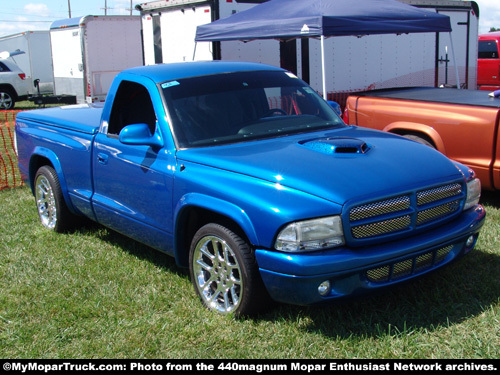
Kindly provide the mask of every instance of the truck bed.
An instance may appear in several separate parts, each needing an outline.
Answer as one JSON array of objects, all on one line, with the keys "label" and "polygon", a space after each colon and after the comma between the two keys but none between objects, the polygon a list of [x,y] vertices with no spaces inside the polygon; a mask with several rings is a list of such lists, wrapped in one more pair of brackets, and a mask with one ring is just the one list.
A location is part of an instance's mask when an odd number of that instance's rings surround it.
[{"label": "truck bed", "polygon": [[500,98],[496,98],[490,97],[488,91],[474,90],[461,90],[450,88],[418,87],[412,88],[400,88],[376,90],[359,93],[356,93],[356,96],[363,96],[396,99],[443,103],[465,105],[500,108]]},{"label": "truck bed", "polygon": [[100,126],[100,122],[103,106],[102,104],[82,104],[78,105],[73,105],[36,110],[21,112],[18,114],[19,120],[26,119],[31,121],[88,134],[94,134]]}]

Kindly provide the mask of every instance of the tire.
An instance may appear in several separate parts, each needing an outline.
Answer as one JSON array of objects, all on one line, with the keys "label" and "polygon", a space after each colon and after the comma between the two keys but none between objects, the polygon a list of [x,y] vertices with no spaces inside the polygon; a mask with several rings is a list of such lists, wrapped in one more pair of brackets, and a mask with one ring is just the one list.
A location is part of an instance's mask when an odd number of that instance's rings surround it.
[{"label": "tire", "polygon": [[35,200],[39,217],[42,224],[45,228],[58,232],[64,232],[74,228],[75,216],[69,210],[64,200],[59,180],[55,171],[51,166],[44,166],[39,168],[35,176],[34,189]]},{"label": "tire", "polygon": [[407,134],[403,135],[405,138],[413,140],[417,142],[425,145],[435,149],[435,147],[431,142],[424,138],[420,136],[412,134]]},{"label": "tire", "polygon": [[15,104],[15,97],[11,90],[7,89],[0,89],[0,110],[10,110],[14,108]]},{"label": "tire", "polygon": [[233,314],[237,316],[253,315],[268,305],[268,296],[263,285],[252,248],[244,239],[222,225],[212,223],[204,226],[196,232],[191,243],[189,261],[190,276],[196,292],[203,304],[209,309],[222,314]]}]

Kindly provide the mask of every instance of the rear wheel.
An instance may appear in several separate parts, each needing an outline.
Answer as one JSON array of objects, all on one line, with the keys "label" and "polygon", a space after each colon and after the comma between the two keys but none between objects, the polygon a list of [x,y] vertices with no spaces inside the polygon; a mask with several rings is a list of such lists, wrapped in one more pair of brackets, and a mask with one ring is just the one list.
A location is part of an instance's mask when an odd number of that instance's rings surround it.
[{"label": "rear wheel", "polygon": [[266,304],[267,294],[264,288],[253,252],[249,244],[238,235],[222,225],[212,223],[204,226],[195,234],[192,241],[189,260],[190,274],[195,289],[203,304],[211,310],[224,314],[234,313],[236,316],[253,314],[262,309]]},{"label": "rear wheel", "polygon": [[15,105],[15,101],[13,93],[8,89],[0,89],[0,110],[8,110],[13,109]]},{"label": "rear wheel", "polygon": [[42,225],[48,229],[58,232],[63,232],[73,227],[74,221],[74,216],[67,207],[65,202],[57,175],[54,169],[49,166],[42,166],[37,172],[35,176],[35,182],[34,186],[35,192],[35,198],[38,214]]}]

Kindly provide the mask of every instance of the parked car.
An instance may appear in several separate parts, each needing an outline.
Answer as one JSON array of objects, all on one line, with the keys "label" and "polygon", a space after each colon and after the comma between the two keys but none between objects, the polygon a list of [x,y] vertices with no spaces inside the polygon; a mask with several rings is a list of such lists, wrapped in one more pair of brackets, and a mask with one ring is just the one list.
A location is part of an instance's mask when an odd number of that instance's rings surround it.
[{"label": "parked car", "polygon": [[26,99],[28,95],[29,85],[28,81],[26,79],[26,74],[19,68],[15,62],[8,58],[13,55],[8,52],[2,52],[0,55],[0,110],[9,110],[14,108],[16,101]]},{"label": "parked car", "polygon": [[477,80],[478,88],[482,90],[491,90],[489,91],[500,89],[500,61],[499,50],[500,32],[491,32],[489,33],[479,35],[478,46],[478,69]]}]

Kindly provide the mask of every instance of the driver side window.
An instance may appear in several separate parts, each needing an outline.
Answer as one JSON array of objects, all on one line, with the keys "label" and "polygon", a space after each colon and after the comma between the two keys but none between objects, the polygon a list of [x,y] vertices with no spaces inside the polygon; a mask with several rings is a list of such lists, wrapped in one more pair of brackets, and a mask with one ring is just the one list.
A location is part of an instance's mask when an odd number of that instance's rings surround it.
[{"label": "driver side window", "polygon": [[112,136],[116,137],[125,126],[140,123],[146,123],[149,127],[151,134],[154,134],[156,127],[156,117],[150,96],[146,88],[138,83],[127,81],[123,81],[118,88],[111,113],[108,128],[108,136]]}]

